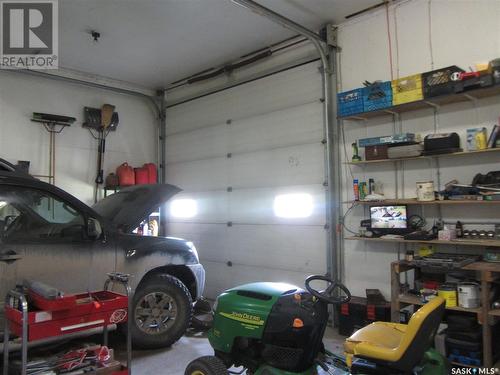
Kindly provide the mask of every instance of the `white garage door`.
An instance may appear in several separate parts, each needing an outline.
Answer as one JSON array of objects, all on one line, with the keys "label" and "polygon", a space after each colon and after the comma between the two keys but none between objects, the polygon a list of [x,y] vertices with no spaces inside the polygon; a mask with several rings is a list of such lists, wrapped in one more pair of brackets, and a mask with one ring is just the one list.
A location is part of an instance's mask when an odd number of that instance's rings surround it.
[{"label": "white garage door", "polygon": [[207,271],[206,297],[212,298],[225,289],[243,283],[257,281],[282,281],[302,285],[305,277],[310,274],[326,272],[326,242],[324,196],[324,157],[321,92],[321,78],[316,61],[302,66],[172,107],[167,110],[167,182],[184,189],[171,204],[168,234],[189,239],[196,244],[201,260]]}]

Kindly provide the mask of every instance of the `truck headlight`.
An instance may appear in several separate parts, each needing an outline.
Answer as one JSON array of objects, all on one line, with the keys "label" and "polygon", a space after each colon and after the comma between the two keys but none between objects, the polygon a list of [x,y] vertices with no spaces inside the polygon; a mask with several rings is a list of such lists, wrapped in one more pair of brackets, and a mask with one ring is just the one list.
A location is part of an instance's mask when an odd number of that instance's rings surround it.
[{"label": "truck headlight", "polygon": [[192,242],[187,242],[187,245],[190,251],[191,252],[192,252],[198,262],[199,262],[199,258],[198,253],[196,248]]},{"label": "truck headlight", "polygon": [[212,310],[214,313],[214,315],[217,310],[219,298],[217,297],[213,305]]}]

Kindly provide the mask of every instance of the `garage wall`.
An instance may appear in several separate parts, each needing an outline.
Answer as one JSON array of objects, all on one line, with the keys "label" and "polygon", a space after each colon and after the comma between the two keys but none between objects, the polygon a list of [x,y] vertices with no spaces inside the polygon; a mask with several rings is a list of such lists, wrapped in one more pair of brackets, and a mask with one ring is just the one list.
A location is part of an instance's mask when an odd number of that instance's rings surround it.
[{"label": "garage wall", "polygon": [[119,129],[107,137],[105,161],[105,176],[125,160],[131,165],[142,165],[143,163],[157,160],[157,144],[156,140],[157,122],[151,105],[142,99],[84,86],[11,72],[0,72],[0,157],[15,163],[19,160],[31,160],[30,173],[44,175],[48,174],[49,135],[40,124],[29,121],[33,112],[43,112],[71,116],[77,118],[75,123],[56,136],[56,185],[70,192],[87,203],[93,203],[93,192],[97,161],[97,141],[92,138],[87,129],[82,128],[83,118],[83,108],[87,106],[99,108],[104,102],[115,105],[120,117]]},{"label": "garage wall", "polygon": [[[487,0],[467,1],[437,0],[428,1],[416,0],[396,3],[389,8],[389,20],[392,48],[393,78],[453,65],[457,65],[465,69],[477,62],[487,61],[500,56],[500,2]],[[435,131],[442,132],[457,131],[464,142],[466,128],[486,126],[490,132],[500,113],[499,97],[478,100],[477,104],[469,102],[442,107],[435,118],[433,108],[402,114],[401,123],[394,123],[391,115],[366,121],[344,121],[347,159],[352,157],[350,143],[359,138],[392,134],[396,130],[406,132],[416,132],[426,135]],[[341,72],[340,77],[341,90],[348,90],[362,85],[362,81],[387,80],[391,79],[386,12],[383,8],[377,12],[371,13],[340,26],[339,35]],[[416,247],[353,241],[346,241],[344,258],[346,283],[356,295],[364,295],[366,287],[382,289],[386,297],[390,298],[390,285],[389,264],[407,249],[418,249]],[[352,200],[352,177],[364,182],[371,178],[383,182],[386,197],[415,198],[415,181],[437,180],[437,163],[426,161],[406,161],[396,175],[392,164],[376,164],[364,167],[352,166],[352,176],[347,168],[343,170],[344,186],[344,200]],[[470,183],[475,174],[499,169],[500,155],[495,154],[470,157],[441,159],[441,181],[445,183],[455,178],[464,183]],[[442,207],[442,213],[444,220],[453,223],[458,219],[470,223],[499,222],[498,214],[488,207],[472,207],[466,209],[458,207]],[[360,220],[368,217],[368,209],[356,206],[347,217],[346,224],[349,229],[357,231]],[[430,226],[439,214],[436,208],[428,206],[423,210],[413,206],[410,212],[426,216]],[[440,250],[474,253],[479,250],[471,248],[444,248]],[[400,188],[396,194],[396,180]]]},{"label": "garage wall", "polygon": [[[185,191],[177,197],[197,201],[198,213],[192,218],[170,217],[169,234],[192,239],[198,248],[201,260],[207,271],[207,296],[212,298],[225,289],[242,283],[263,280],[289,282],[302,285],[306,275],[326,272],[326,245],[324,195],[324,163],[321,93],[321,78],[316,61],[302,66],[169,108],[167,112],[168,136],[166,145],[167,161],[167,182],[177,185]],[[278,194],[305,193],[312,197],[313,207],[309,217],[289,219],[277,217],[273,210],[274,199]]]}]

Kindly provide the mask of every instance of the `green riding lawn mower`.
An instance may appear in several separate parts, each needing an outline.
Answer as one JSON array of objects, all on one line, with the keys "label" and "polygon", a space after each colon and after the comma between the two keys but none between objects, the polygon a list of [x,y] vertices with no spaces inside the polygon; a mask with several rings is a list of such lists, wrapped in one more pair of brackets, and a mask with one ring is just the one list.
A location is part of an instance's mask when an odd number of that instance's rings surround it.
[{"label": "green riding lawn mower", "polygon": [[[201,357],[191,362],[186,369],[185,375],[217,375],[238,374],[257,375],[307,375],[384,374],[406,374],[439,375],[448,374],[448,362],[432,348],[431,344],[444,312],[444,299],[437,297],[415,312],[407,325],[397,323],[375,322],[359,330],[344,342],[344,356],[335,355],[324,348],[323,339],[328,319],[328,304],[336,305],[348,302],[351,296],[349,290],[343,285],[324,276],[309,276],[305,282],[305,290],[289,284],[264,282],[245,285],[228,290],[219,296],[214,307],[214,323],[208,334],[210,343],[214,350],[214,355]],[[312,287],[319,282],[327,282],[327,287],[321,291]]]}]

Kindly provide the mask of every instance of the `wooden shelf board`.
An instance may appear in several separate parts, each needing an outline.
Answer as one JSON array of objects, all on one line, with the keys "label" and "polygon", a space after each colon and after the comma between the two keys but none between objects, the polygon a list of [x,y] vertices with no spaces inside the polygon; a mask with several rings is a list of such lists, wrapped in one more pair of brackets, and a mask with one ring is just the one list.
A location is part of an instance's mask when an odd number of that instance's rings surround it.
[{"label": "wooden shelf board", "polygon": [[368,160],[356,162],[345,162],[345,164],[352,165],[362,165],[371,164],[388,163],[401,161],[416,160],[425,160],[434,158],[451,157],[464,156],[471,155],[486,154],[498,152],[500,151],[500,148],[490,148],[490,149],[471,151],[458,152],[454,153],[442,154],[422,156],[411,157],[405,158],[383,159],[379,160]]},{"label": "wooden shelf board", "polygon": [[355,203],[365,205],[390,204],[399,205],[465,205],[469,204],[480,205],[493,205],[500,204],[500,201],[478,200],[446,200],[424,201],[419,201],[415,199],[385,199],[387,200],[373,201],[344,201],[343,204],[353,204]]},{"label": "wooden shelf board", "polygon": [[357,121],[364,120],[375,117],[391,115],[394,113],[401,113],[423,109],[432,109],[439,106],[468,101],[494,96],[500,94],[500,85],[494,85],[494,86],[483,88],[479,88],[456,94],[449,94],[425,99],[417,101],[389,107],[384,109],[368,112],[360,113],[355,115],[340,117],[338,118],[345,120],[352,120]]},{"label": "wooden shelf board", "polygon": [[496,247],[500,247],[500,241],[496,240],[452,240],[454,241],[436,240],[425,241],[417,240],[391,239],[392,238],[371,238],[356,236],[351,237],[346,237],[345,240],[357,240],[366,241],[381,242],[404,243],[413,243],[451,245],[466,246],[475,246]]},{"label": "wooden shelf board", "polygon": [[480,262],[475,262],[467,265],[463,267],[463,269],[477,271],[491,272],[495,272],[500,273],[500,263],[496,262],[492,262],[478,261]]},{"label": "wooden shelf board", "polygon": [[489,315],[496,316],[500,317],[500,309],[493,309],[495,310],[490,310],[489,313]]},{"label": "wooden shelf board", "polygon": [[[411,295],[400,295],[398,298],[400,302],[409,304],[418,305],[424,305],[424,304],[420,299],[419,297]],[[457,306],[455,307],[446,307],[447,310],[459,311],[464,312],[474,313],[477,314],[481,312],[481,308],[473,308],[475,309],[468,308],[464,308]]]}]

